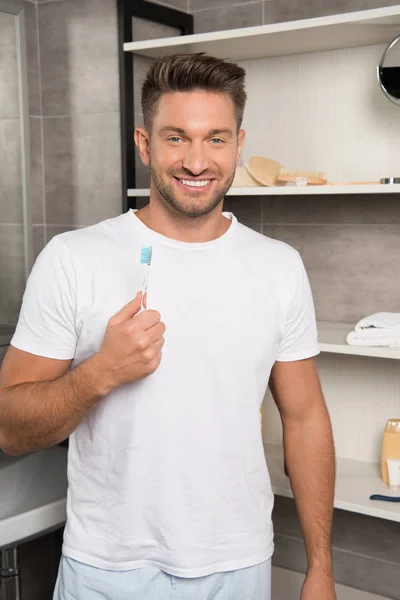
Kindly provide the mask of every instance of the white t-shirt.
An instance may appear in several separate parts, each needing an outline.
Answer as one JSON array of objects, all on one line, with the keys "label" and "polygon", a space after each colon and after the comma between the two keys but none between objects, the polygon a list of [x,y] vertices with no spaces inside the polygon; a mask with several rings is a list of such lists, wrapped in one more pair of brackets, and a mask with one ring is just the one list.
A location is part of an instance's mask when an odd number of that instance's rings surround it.
[{"label": "white t-shirt", "polygon": [[162,361],[154,373],[139,381],[121,386],[102,399],[69,437],[67,519],[62,553],[72,558],[103,569],[122,570],[153,566],[180,577],[194,577],[251,566],[270,558],[273,552],[273,531],[271,517],[274,499],[263,450],[260,416],[260,409],[274,362],[304,359],[319,354],[314,308],[309,282],[299,253],[287,244],[261,235],[239,223],[231,213],[223,214],[232,221],[225,235],[204,244],[179,242],[152,231],[131,211],[86,228],[54,236],[39,256],[29,278],[16,332],[10,344],[31,353],[55,359],[73,359],[72,368],[99,350],[109,318],[136,295],[142,284],[144,266],[140,264],[141,246],[153,246],[148,292],[148,307],[158,310],[166,327]]}]

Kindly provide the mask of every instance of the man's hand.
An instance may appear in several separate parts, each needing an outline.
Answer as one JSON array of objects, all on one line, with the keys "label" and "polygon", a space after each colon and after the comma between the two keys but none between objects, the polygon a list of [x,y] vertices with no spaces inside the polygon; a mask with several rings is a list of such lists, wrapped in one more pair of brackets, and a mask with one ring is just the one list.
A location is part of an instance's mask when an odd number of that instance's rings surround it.
[{"label": "man's hand", "polygon": [[126,383],[139,380],[153,373],[161,362],[161,352],[164,342],[165,325],[161,321],[160,314],[154,310],[149,310],[139,313],[141,306],[141,292],[139,292],[134,299],[127,304],[117,313],[110,318],[107,327],[100,350],[90,359],[100,379],[105,394],[117,387]]},{"label": "man's hand", "polygon": [[309,570],[302,588],[301,596],[301,600],[337,600],[334,581],[332,573],[316,568],[315,569]]}]

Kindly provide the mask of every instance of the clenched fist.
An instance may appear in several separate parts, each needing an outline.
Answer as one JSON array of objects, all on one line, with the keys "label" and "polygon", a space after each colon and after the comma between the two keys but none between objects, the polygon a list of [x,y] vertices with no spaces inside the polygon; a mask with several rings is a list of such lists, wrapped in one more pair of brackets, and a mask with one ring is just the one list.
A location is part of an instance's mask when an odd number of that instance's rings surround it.
[{"label": "clenched fist", "polygon": [[109,391],[125,383],[137,381],[153,373],[161,362],[161,351],[164,344],[164,333],[166,329],[165,324],[161,322],[160,314],[154,310],[146,310],[140,313],[141,303],[141,292],[139,292],[134,299],[124,306],[119,312],[112,316],[109,320],[101,347],[96,356],[98,365],[101,366],[101,371],[105,386]]}]

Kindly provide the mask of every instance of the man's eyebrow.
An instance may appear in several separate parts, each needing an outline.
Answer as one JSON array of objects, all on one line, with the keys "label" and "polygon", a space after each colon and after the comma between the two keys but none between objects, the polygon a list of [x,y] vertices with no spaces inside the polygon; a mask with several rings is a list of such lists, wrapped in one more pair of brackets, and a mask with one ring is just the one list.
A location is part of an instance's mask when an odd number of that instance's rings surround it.
[{"label": "man's eyebrow", "polygon": [[208,132],[208,136],[225,135],[231,136],[232,138],[233,132],[228,128],[223,128],[219,129],[215,129],[211,130]]},{"label": "man's eyebrow", "polygon": [[[219,135],[226,135],[232,137],[233,133],[231,129],[227,128],[223,128],[219,129],[212,129],[207,133],[207,137]],[[165,133],[169,131],[177,133],[181,135],[187,135],[184,129],[170,125],[162,127],[159,131],[159,135]]]},{"label": "man's eyebrow", "polygon": [[160,134],[167,133],[165,132],[172,131],[178,133],[181,135],[185,135],[185,130],[181,128],[173,126],[168,125],[161,128],[159,131]]}]

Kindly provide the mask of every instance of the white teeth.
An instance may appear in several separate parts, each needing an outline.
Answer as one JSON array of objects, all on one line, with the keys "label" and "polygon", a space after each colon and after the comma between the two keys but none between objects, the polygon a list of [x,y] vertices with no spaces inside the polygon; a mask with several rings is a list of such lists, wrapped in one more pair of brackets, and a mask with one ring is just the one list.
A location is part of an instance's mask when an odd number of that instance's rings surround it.
[{"label": "white teeth", "polygon": [[187,180],[179,179],[180,182],[186,185],[194,187],[203,187],[207,185],[212,180],[195,181],[191,180]]}]

